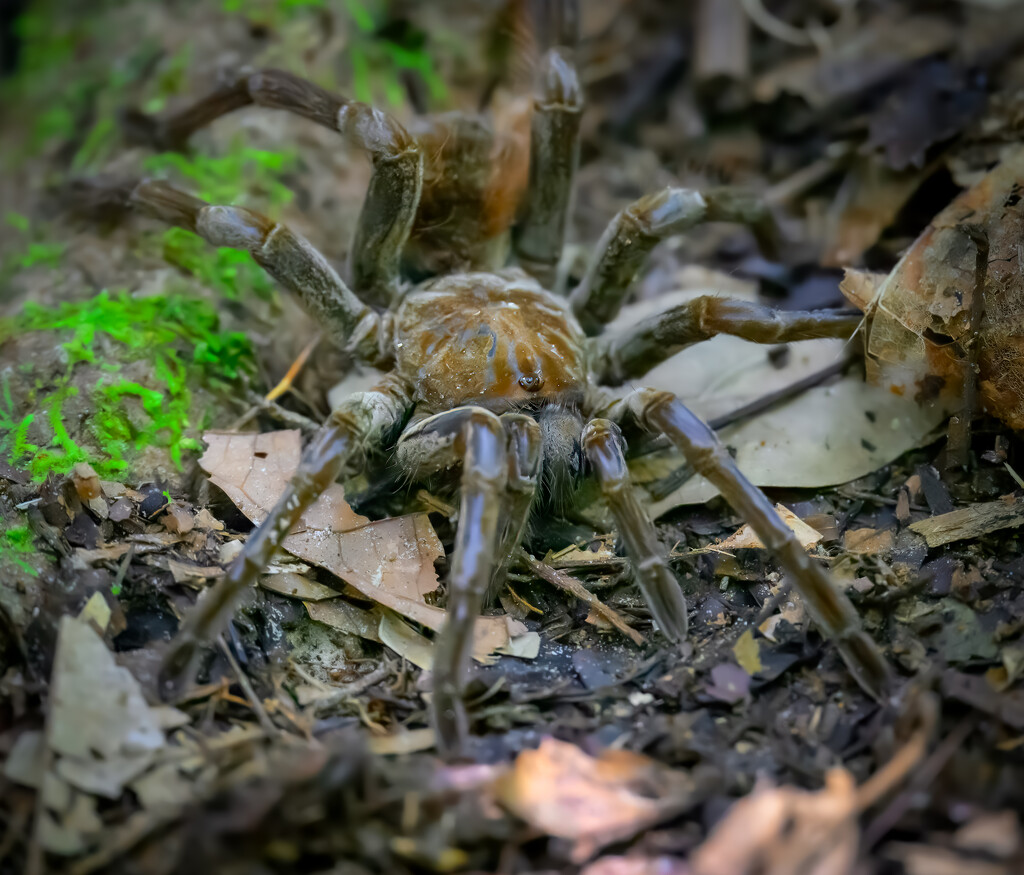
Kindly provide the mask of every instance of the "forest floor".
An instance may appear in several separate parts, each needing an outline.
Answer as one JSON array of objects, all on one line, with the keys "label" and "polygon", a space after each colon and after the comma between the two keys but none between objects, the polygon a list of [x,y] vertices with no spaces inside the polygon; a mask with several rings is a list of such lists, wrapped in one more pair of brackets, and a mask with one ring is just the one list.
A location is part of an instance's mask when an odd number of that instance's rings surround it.
[{"label": "forest floor", "polygon": [[[506,42],[513,55],[491,104],[500,108],[527,92],[543,29],[495,39],[532,4],[192,0],[69,4],[39,0],[0,26],[0,621],[0,872],[581,872],[587,875],[1018,872],[1024,870],[1024,544],[1024,451],[1024,281],[1017,265],[1024,179],[1024,7],[1013,2],[851,4],[841,18],[817,20],[829,3],[669,3],[585,2],[576,59],[587,100],[566,275],[574,284],[609,219],[639,196],[669,185],[750,189],[769,205],[780,226],[777,251],[762,251],[749,229],[711,223],[656,248],[617,327],[699,294],[732,295],[786,309],[849,308],[887,283],[858,339],[765,347],[720,337],[674,356],[649,376],[714,423],[743,470],[802,525],[799,532],[850,598],[897,679],[881,702],[862,692],[770,555],[747,539],[742,520],[670,451],[636,442],[630,468],[690,603],[690,640],[673,647],[654,628],[595,485],[585,481],[563,512],[541,511],[505,587],[479,624],[469,703],[473,731],[458,759],[440,758],[430,717],[430,671],[458,511],[452,482],[405,483],[383,449],[343,480],[345,501],[295,535],[208,650],[195,685],[172,703],[157,696],[158,665],[181,619],[230,562],[296,467],[302,444],[340,396],[372,383],[247,256],[137,216],[83,214],[74,208],[82,180],[165,177],[211,201],[261,209],[303,234],[343,271],[371,167],[334,133],[283,113],[243,108],[196,135],[187,154],[132,145],[123,110],[168,112],[207,92],[227,70],[276,65],[382,107],[412,125],[415,102],[434,110],[475,109]],[[963,410],[964,386],[978,390],[973,430],[947,427],[947,413]],[[298,359],[305,364],[279,398],[266,397]]]}]

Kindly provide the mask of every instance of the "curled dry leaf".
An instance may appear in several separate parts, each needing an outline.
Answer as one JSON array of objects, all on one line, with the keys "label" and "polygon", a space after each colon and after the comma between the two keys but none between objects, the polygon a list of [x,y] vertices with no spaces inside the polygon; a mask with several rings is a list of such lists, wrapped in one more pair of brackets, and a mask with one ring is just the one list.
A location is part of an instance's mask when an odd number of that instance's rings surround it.
[{"label": "curled dry leaf", "polygon": [[[437,632],[443,626],[447,612],[426,602],[424,597],[440,586],[433,563],[443,555],[443,548],[424,513],[373,521],[355,512],[345,500],[343,486],[333,483],[304,515],[283,544],[285,550],[303,560],[331,571],[366,597]],[[265,518],[301,461],[300,433],[295,429],[261,434],[205,433],[208,450],[199,461],[213,483],[223,490],[247,517],[257,524]],[[525,625],[509,617],[480,617],[475,625],[474,658],[484,662],[496,652],[518,652],[522,649],[513,639],[529,636]]]},{"label": "curled dry leaf", "polygon": [[[864,310],[869,320],[867,347],[869,381],[900,396],[918,399],[920,405],[946,414],[961,407],[967,345],[978,343],[979,399],[985,410],[1016,429],[1024,429],[1024,290],[1017,248],[1024,232],[1024,206],[1020,193],[1024,180],[1024,147],[1014,147],[993,170],[939,213],[876,291]],[[987,274],[981,302],[976,302],[978,235],[988,240]],[[852,303],[863,307],[868,279],[856,274],[842,285]],[[976,305],[980,307],[980,325],[974,320]]]},{"label": "curled dry leaf", "polygon": [[581,864],[603,846],[632,837],[641,831],[692,807],[700,801],[703,783],[688,772],[670,769],[642,755],[622,750],[604,750],[596,759],[572,744],[546,738],[537,749],[520,753],[510,771],[499,778],[495,785],[499,800],[517,816],[544,832],[573,842],[572,860]]},{"label": "curled dry leaf", "polygon": [[825,787],[815,793],[792,787],[777,787],[762,783],[748,796],[737,801],[703,844],[695,851],[690,860],[692,875],[788,875],[797,871],[811,875],[850,875],[856,860],[859,841],[857,788],[852,776],[845,769],[837,768],[827,774]]}]

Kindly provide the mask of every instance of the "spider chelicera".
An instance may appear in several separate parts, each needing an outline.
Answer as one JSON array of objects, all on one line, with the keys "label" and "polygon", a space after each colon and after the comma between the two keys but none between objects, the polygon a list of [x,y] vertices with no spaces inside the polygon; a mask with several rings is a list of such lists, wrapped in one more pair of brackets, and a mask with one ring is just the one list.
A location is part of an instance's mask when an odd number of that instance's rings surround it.
[{"label": "spider chelicera", "polygon": [[[616,316],[645,257],[658,242],[704,221],[735,221],[762,228],[766,214],[752,197],[669,188],[642,198],[615,216],[597,246],[582,281],[567,295],[555,290],[577,159],[582,96],[568,48],[552,48],[540,62],[527,147],[494,134],[485,116],[452,115],[421,119],[409,131],[379,109],[340,97],[287,72],[271,69],[242,73],[190,107],[164,118],[133,115],[132,127],[159,148],[183,148],[194,131],[234,109],[253,104],[292,112],[332,129],[371,157],[373,168],[345,281],[310,243],[283,225],[245,208],[209,204],[158,180],[94,187],[92,194],[108,205],[127,206],[193,231],[211,244],[243,249],[304,304],[336,342],[359,359],[389,372],[377,387],[345,398],[312,441],[284,494],[208,597],[187,617],[165,660],[162,678],[169,691],[190,678],[196,652],[227,619],[237,596],[260,575],[298,518],[367,446],[381,446],[400,430],[391,458],[414,478],[461,466],[459,519],[447,588],[448,622],[439,636],[435,656],[433,708],[440,747],[455,750],[467,729],[462,693],[469,669],[473,625],[488,591],[501,580],[532,515],[589,466],[614,517],[644,597],[660,632],[676,643],[687,636],[687,606],[652,522],[630,485],[620,425],[666,436],[751,526],[790,576],[822,631],[835,642],[856,680],[875,697],[887,687],[889,670],[847,599],[817,560],[808,556],[761,491],[747,480],[712,431],[672,394],[652,390],[612,391],[691,343],[722,333],[766,343],[851,335],[859,320],[836,312],[777,312],[755,304],[714,297],[700,297],[610,337],[602,330]],[[429,262],[436,275],[416,283],[403,278],[402,258]],[[514,266],[506,266],[510,225]]]}]

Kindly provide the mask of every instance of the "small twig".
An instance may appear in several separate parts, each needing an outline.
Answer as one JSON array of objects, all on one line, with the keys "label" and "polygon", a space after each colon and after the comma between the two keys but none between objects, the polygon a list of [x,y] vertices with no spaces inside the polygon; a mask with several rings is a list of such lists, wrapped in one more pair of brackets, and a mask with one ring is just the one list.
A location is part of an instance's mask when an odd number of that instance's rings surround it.
[{"label": "small twig", "polygon": [[938,722],[939,705],[937,696],[932,693],[922,693],[916,697],[916,725],[910,738],[886,763],[858,787],[856,807],[860,812],[872,806],[908,775],[924,757]]},{"label": "small twig", "polygon": [[391,672],[391,666],[385,662],[375,669],[355,681],[341,687],[333,688],[331,694],[315,701],[313,705],[314,716],[318,716],[344,700],[353,698],[389,676]]},{"label": "small twig", "polygon": [[251,405],[250,409],[232,423],[228,430],[234,431],[239,429],[259,413],[265,412],[284,424],[293,428],[297,428],[306,433],[317,431],[320,427],[320,423],[302,414],[286,409],[274,401],[268,401],[265,397],[251,389],[246,391],[245,398]]},{"label": "small twig", "polygon": [[520,547],[516,555],[518,559],[526,564],[537,577],[589,604],[595,612],[628,637],[639,647],[645,643],[643,636],[629,625],[620,615],[590,592],[575,578],[535,558]]},{"label": "small twig", "polygon": [[276,737],[280,735],[280,731],[270,718],[254,690],[248,678],[241,668],[222,635],[218,639],[218,643],[228,662],[241,688],[261,727],[269,737]]},{"label": "small twig", "polygon": [[272,390],[266,394],[265,401],[272,402],[291,389],[293,382],[322,338],[322,334],[317,332],[301,351],[284,376]]},{"label": "small twig", "polygon": [[977,724],[977,714],[971,714],[966,717],[947,735],[924,763],[920,767],[910,783],[865,829],[863,833],[862,846],[865,851],[879,842],[893,827],[914,802],[916,796],[937,778],[938,774],[955,752],[962,746]]}]

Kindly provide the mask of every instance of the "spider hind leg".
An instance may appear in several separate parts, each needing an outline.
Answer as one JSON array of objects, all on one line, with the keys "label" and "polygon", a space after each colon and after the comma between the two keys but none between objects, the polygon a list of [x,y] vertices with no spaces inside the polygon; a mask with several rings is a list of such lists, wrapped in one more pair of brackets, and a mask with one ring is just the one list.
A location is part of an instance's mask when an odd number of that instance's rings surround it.
[{"label": "spider hind leg", "polygon": [[820,563],[808,555],[762,491],[745,477],[732,457],[711,429],[670,393],[647,389],[633,391],[624,401],[624,407],[644,428],[666,435],[697,471],[708,479],[772,552],[792,579],[812,618],[827,637],[834,642],[856,681],[872,698],[881,699],[891,687],[891,669],[875,644],[864,631],[855,609],[845,594],[838,589]]},{"label": "spider hind leg", "polygon": [[594,419],[586,427],[583,434],[583,444],[587,458],[597,475],[602,493],[608,504],[632,562],[641,591],[658,627],[670,641],[679,642],[685,640],[688,628],[687,604],[679,583],[669,568],[665,551],[659,540],[653,523],[634,493],[624,455],[622,438],[617,424],[605,419]]}]

